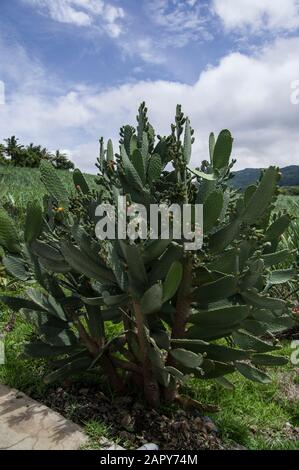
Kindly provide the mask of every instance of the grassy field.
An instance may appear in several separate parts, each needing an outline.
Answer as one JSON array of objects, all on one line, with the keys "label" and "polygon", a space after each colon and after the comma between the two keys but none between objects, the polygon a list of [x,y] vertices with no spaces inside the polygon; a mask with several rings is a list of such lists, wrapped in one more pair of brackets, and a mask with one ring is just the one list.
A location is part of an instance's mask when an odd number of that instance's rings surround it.
[{"label": "grassy field", "polygon": [[[45,193],[45,188],[40,178],[39,169],[21,168],[14,168],[12,169],[0,166],[0,198],[1,204],[8,207],[10,211],[18,217],[22,221],[26,207],[28,202],[37,199],[41,201]],[[74,192],[74,186],[71,172],[63,170],[57,170],[59,176],[70,192]],[[96,187],[95,180],[95,175],[84,174],[91,187]]]},{"label": "grassy field", "polygon": [[[186,386],[188,393],[203,403],[215,403],[219,405],[220,411],[212,417],[222,432],[222,437],[227,443],[234,442],[251,449],[299,449],[298,434],[296,439],[293,428],[299,427],[299,370],[290,364],[286,367],[270,371],[274,382],[270,385],[263,386],[249,382],[240,376],[234,375],[231,380],[237,385],[235,391],[227,391],[213,382],[206,382],[190,379]],[[0,367],[0,382],[7,384],[37,398],[41,398],[49,392],[49,387],[43,383],[42,376],[50,367],[49,363],[42,361],[32,361],[24,360],[20,354],[22,343],[28,339],[33,333],[31,327],[18,315],[11,332],[6,334],[5,340],[6,350],[6,365]],[[21,218],[28,201],[37,198],[42,199],[44,189],[39,177],[38,170],[24,169],[18,169],[11,171],[0,168],[0,190],[1,202],[13,208],[16,214]],[[92,438],[93,448],[97,448],[97,440],[104,435],[109,435],[109,431],[102,422],[92,420],[85,423],[86,429]],[[299,218],[299,197],[280,196],[277,203],[277,211],[286,209]],[[281,242],[298,249],[299,245],[299,228],[298,223],[295,219],[288,235]],[[23,295],[22,289],[20,285],[15,284],[5,288],[0,279],[0,291],[2,295]],[[11,314],[4,306],[0,307],[0,334],[11,320]],[[59,171],[60,175],[70,189],[73,186],[70,172]],[[288,358],[291,354],[290,343],[285,341],[279,354]],[[72,407],[64,412],[69,418],[73,418],[76,411],[76,402]],[[92,183],[94,179],[92,175],[87,175],[88,180]]]},{"label": "grassy field", "polygon": [[[11,169],[7,167],[0,167],[0,200],[3,205],[6,201],[20,210],[24,210],[26,208],[27,202],[33,199],[38,199],[42,200],[45,190],[44,186],[40,179],[39,169],[21,168],[15,168]],[[294,215],[299,217],[299,196],[286,196],[283,195],[279,196],[277,206],[279,210],[287,210]],[[74,189],[71,172],[63,170],[57,170],[60,177],[71,193]],[[96,187],[95,180],[96,175],[84,174],[91,187]]]}]

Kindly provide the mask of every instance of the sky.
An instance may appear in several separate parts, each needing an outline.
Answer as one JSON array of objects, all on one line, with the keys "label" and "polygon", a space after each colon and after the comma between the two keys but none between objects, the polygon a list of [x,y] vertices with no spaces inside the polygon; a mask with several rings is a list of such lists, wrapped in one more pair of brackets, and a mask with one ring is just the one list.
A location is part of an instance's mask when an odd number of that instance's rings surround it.
[{"label": "sky", "polygon": [[[193,150],[192,166],[197,166],[208,157],[208,137],[211,130],[217,133],[224,128],[230,129],[234,137],[234,156],[237,160],[236,168],[299,164],[299,0],[69,0],[0,0],[0,141],[14,134],[25,144],[32,142],[46,147],[50,150],[60,149],[67,152],[78,167],[85,171],[94,172],[99,137],[112,138],[117,145],[119,128],[125,124],[134,125],[138,106],[141,101],[146,101],[151,121],[160,135],[168,135],[174,117],[176,104],[180,103],[191,120],[196,139]],[[3,86],[5,99],[1,101]]]}]

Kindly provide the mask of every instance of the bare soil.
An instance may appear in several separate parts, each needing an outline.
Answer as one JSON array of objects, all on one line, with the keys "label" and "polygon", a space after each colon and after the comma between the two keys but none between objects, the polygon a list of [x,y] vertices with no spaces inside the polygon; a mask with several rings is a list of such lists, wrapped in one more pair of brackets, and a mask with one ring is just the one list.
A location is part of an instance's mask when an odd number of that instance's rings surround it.
[{"label": "bare soil", "polygon": [[201,450],[210,449],[215,450],[226,449],[221,440],[219,431],[213,422],[209,417],[201,415],[197,410],[184,410],[173,407],[158,411],[147,408],[145,404],[132,397],[120,397],[112,399],[107,398],[98,388],[94,386],[87,388],[75,383],[66,386],[53,389],[41,401],[51,408],[77,423],[81,425],[91,420],[96,420],[104,424],[109,433],[109,438],[115,439],[128,449],[135,449],[147,443],[154,443],[162,450]]}]

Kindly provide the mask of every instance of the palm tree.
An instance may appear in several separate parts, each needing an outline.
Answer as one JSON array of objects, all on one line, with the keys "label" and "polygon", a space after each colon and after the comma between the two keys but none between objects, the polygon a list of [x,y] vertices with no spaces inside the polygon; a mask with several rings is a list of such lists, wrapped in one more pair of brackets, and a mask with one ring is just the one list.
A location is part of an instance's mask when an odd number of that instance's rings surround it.
[{"label": "palm tree", "polygon": [[57,169],[61,169],[68,170],[74,169],[74,163],[69,160],[67,155],[57,150],[52,158],[52,161],[54,165]]},{"label": "palm tree", "polygon": [[24,155],[23,151],[25,147],[19,144],[18,145],[18,140],[15,136],[11,136],[10,138],[5,139],[6,144],[5,151],[6,154],[10,159],[13,165],[18,166],[25,166],[23,160],[22,162]]},{"label": "palm tree", "polygon": [[7,163],[7,161],[5,157],[5,146],[2,144],[0,144],[0,165],[3,165]]}]

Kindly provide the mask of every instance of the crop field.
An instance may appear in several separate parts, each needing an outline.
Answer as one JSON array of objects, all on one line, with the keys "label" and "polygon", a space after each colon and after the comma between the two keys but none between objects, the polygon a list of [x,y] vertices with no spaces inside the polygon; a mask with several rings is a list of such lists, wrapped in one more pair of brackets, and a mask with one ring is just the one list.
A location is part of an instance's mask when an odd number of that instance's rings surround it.
[{"label": "crop field", "polygon": [[[20,208],[26,208],[27,202],[35,198],[42,199],[46,189],[40,179],[39,169],[33,168],[16,168],[0,167],[0,194],[1,200],[14,202],[15,205]],[[299,215],[299,196],[280,195],[278,199],[278,209],[291,211],[295,215]],[[60,177],[69,190],[73,191],[72,173],[70,171],[62,170],[57,170]],[[96,187],[95,180],[96,175],[84,174],[89,184],[90,185]]]},{"label": "crop field", "polygon": [[[40,179],[40,173],[38,168],[9,168],[0,166],[0,199],[3,204],[8,203],[11,207],[15,207],[21,214],[26,208],[28,201],[32,201],[33,199],[37,199],[41,201],[46,191],[44,186]],[[71,172],[64,170],[57,170],[59,176],[70,192],[74,190]],[[95,175],[84,175],[90,185],[96,187],[95,182],[94,184]]]}]

